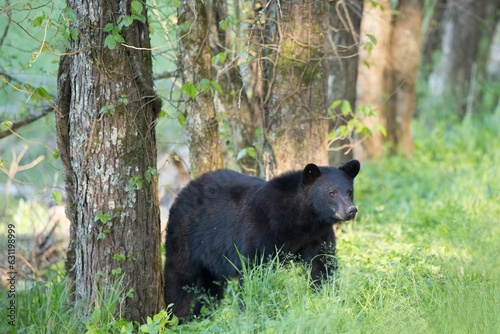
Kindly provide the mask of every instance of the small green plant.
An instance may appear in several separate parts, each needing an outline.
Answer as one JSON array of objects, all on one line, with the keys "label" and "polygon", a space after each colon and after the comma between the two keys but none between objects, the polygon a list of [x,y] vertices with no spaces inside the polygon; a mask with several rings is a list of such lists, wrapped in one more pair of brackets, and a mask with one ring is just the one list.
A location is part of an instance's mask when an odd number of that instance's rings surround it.
[{"label": "small green plant", "polygon": [[150,184],[153,179],[153,177],[158,177],[159,175],[159,173],[157,169],[150,167],[149,166],[145,174],[145,178]]},{"label": "small green plant", "polygon": [[[373,117],[375,114],[372,108],[368,106],[360,106],[357,108],[357,112],[354,112],[350,103],[348,100],[335,100],[329,108],[329,115],[333,122],[337,123],[333,131],[330,132],[328,136],[328,146],[329,150],[335,150],[335,143],[341,141],[348,141],[350,142],[348,151],[354,147],[354,142],[358,143],[373,135],[375,133],[379,132],[384,136],[388,135],[385,128],[382,124],[376,124],[371,127],[366,126],[362,120],[364,118]],[[341,148],[345,148],[345,144],[343,144]]]},{"label": "small green plant", "polygon": [[107,234],[111,232],[111,229],[112,225],[110,221],[112,216],[106,213],[97,213],[95,217],[94,216],[94,221],[99,221],[103,224],[103,228],[101,232],[97,235],[97,240],[105,239]]},{"label": "small green plant", "polygon": [[118,24],[109,23],[104,27],[103,31],[109,33],[104,42],[104,46],[111,50],[115,49],[119,43],[125,43],[125,40],[121,34],[121,32],[124,27],[128,27],[133,24],[134,20],[137,20],[141,22],[145,22],[146,18],[142,13],[144,6],[140,1],[134,0],[131,3],[131,15],[121,16],[118,20]]},{"label": "small green plant", "polygon": [[[79,317],[79,306],[74,306],[68,303],[71,288],[59,272],[49,280],[42,282],[35,281],[25,283],[23,288],[19,287],[16,294],[17,300],[17,320],[16,333],[38,333],[42,334],[61,333],[80,333],[83,326],[83,319]],[[5,297],[1,300],[7,300]]]}]

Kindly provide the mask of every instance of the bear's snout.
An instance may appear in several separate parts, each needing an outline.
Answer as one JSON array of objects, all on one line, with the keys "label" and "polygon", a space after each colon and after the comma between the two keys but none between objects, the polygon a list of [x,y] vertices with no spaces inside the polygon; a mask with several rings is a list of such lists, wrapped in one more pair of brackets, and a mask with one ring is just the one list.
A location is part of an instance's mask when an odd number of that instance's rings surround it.
[{"label": "bear's snout", "polygon": [[346,212],[348,219],[353,219],[355,217],[358,210],[355,206],[353,206],[349,207],[346,211]]}]

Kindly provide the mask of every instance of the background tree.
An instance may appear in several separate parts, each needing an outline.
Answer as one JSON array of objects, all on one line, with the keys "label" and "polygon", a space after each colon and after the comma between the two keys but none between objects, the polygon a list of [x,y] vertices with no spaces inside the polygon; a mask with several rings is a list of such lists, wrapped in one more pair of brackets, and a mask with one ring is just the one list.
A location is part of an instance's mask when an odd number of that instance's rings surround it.
[{"label": "background tree", "polygon": [[451,100],[454,101],[457,114],[463,116],[472,110],[472,103],[474,96],[474,83],[477,79],[479,72],[484,72],[485,57],[480,60],[480,46],[482,42],[489,47],[498,17],[498,11],[500,7],[500,0],[481,0],[477,1],[467,0],[450,0],[445,2],[445,7],[440,27],[441,39],[441,57],[434,69],[429,81],[431,93],[443,99],[451,94]]},{"label": "background tree", "polygon": [[[226,164],[238,168],[243,172],[253,175],[260,175],[259,166],[256,159],[256,147],[259,139],[255,133],[260,125],[260,116],[259,109],[247,91],[253,92],[253,87],[244,87],[250,82],[245,82],[245,72],[252,76],[257,73],[254,66],[244,67],[239,66],[244,55],[243,49],[247,47],[255,48],[252,42],[255,38],[254,30],[258,29],[254,23],[250,31],[245,31],[247,24],[239,23],[246,20],[241,7],[245,7],[245,2],[236,1],[229,3],[224,0],[208,1],[207,14],[209,19],[210,41],[212,56],[212,63],[217,73],[217,81],[220,85],[223,93],[218,95],[219,102],[219,111],[222,120],[226,119],[230,130],[230,136],[227,141],[230,145],[226,150]],[[236,159],[236,164],[228,162]]]},{"label": "background tree", "polygon": [[68,0],[68,7],[75,13],[71,26],[79,33],[73,36],[66,54],[60,60],[58,78],[57,123],[58,146],[65,171],[67,198],[67,215],[71,223],[71,240],[68,248],[66,268],[74,286],[76,300],[92,301],[98,292],[122,275],[125,291],[131,291],[124,307],[125,318],[139,320],[156,313],[164,307],[162,290],[160,240],[160,224],[156,172],[156,151],[155,122],[162,104],[153,89],[151,56],[148,25],[146,21],[146,8],[140,1],[126,0],[111,3],[98,1],[82,2]]},{"label": "background tree", "polygon": [[185,104],[187,113],[186,126],[189,135],[189,146],[191,169],[191,174],[193,178],[200,175],[206,171],[220,168],[224,165],[219,140],[218,122],[214,102],[214,92],[221,89],[214,80],[215,78],[210,47],[209,23],[207,13],[207,8],[204,2],[200,0],[182,1],[178,9],[178,24],[180,28],[179,53],[179,67],[182,75],[183,89],[188,98]]},{"label": "background tree", "polygon": [[[356,110],[356,89],[358,70],[360,39],[360,28],[363,9],[363,0],[351,0],[349,1],[334,1],[330,2],[329,20],[330,27],[328,37],[328,48],[329,52],[328,63],[328,106],[340,100],[350,105],[351,110]],[[351,142],[347,139],[334,141],[329,147],[331,151],[329,155],[331,165],[339,165],[353,157],[353,152]],[[333,131],[340,125],[344,125],[349,121],[350,117],[342,115],[341,107],[338,107],[331,111],[335,116],[335,122],[329,127]]]},{"label": "background tree", "polygon": [[[269,177],[291,169],[302,168],[304,163],[313,161],[319,164],[328,164],[327,141],[329,126],[328,99],[341,96],[354,91],[355,79],[357,47],[357,32],[362,5],[360,1],[349,2],[347,7],[341,2],[331,5],[325,1],[292,2],[288,1],[273,1],[250,7],[244,2],[228,2],[220,0],[206,2],[204,7],[193,1],[180,5],[191,10],[201,10],[189,19],[178,19],[181,27],[187,22],[193,22],[184,29],[191,37],[181,40],[181,50],[189,46],[192,55],[207,55],[206,62],[196,64],[198,68],[205,65],[205,78],[215,67],[222,92],[217,95],[219,123],[227,119],[231,133],[230,146],[225,148],[226,163],[235,158],[243,171]],[[329,59],[335,63],[332,87],[327,85]],[[195,38],[197,27],[203,25],[204,17],[208,18],[208,28],[200,29],[204,33]],[[343,15],[335,21],[336,26],[330,31],[329,22],[330,16]],[[199,75],[191,81],[196,85],[200,85],[203,75]],[[212,63],[204,49],[209,44],[211,48]],[[191,138],[196,138],[197,132],[188,127]],[[218,140],[217,132],[211,131],[212,135]],[[340,39],[336,34],[344,34]],[[188,56],[183,66],[190,60]],[[355,102],[351,94],[351,104]]]},{"label": "background tree", "polygon": [[328,125],[327,112],[327,56],[325,48],[328,31],[329,6],[327,1],[317,0],[313,1],[288,1],[272,2],[266,10],[266,20],[262,38],[262,93],[261,98],[264,142],[262,153],[262,167],[267,178],[290,170],[303,168],[306,163],[313,162],[320,165],[328,165],[327,146]]},{"label": "background tree", "polygon": [[423,2],[419,0],[400,0],[396,9],[392,12],[389,1],[380,1],[366,6],[361,26],[363,37],[373,39],[377,44],[362,51],[360,58],[357,93],[357,105],[371,106],[374,115],[364,118],[363,123],[372,128],[379,124],[386,128],[388,136],[384,137],[381,132],[375,133],[370,137],[366,138],[356,150],[356,155],[361,158],[377,157],[381,154],[384,142],[389,142],[391,151],[395,153],[399,151],[409,155],[413,150],[413,143],[411,133],[411,123],[416,101],[416,83],[420,62],[420,35],[423,13]]}]

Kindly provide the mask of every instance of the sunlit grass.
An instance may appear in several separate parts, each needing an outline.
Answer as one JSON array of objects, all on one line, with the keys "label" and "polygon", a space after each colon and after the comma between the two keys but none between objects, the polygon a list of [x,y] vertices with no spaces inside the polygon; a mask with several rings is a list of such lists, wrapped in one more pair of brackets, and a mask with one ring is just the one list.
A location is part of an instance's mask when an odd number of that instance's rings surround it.
[{"label": "sunlit grass", "polygon": [[[499,141],[500,115],[481,115],[460,123],[454,120],[415,123],[415,154],[409,159],[389,157],[376,162],[364,163],[356,183],[356,201],[360,211],[357,220],[343,226],[337,247],[340,268],[335,279],[319,289],[311,289],[307,268],[298,260],[283,264],[278,259],[243,272],[243,284],[230,282],[224,299],[216,306],[203,309],[204,316],[190,323],[165,327],[150,323],[151,327],[169,332],[192,333],[462,333],[500,333],[500,203],[500,150],[495,147]],[[141,327],[121,320],[114,307],[119,301],[119,293],[110,293],[100,305],[108,305],[83,318],[74,314],[65,302],[63,285],[48,282],[19,292],[19,303],[31,303],[21,307],[24,332],[36,332],[42,323],[57,327],[60,333],[89,330],[110,332],[138,332]],[[165,314],[157,322],[166,322]]]}]

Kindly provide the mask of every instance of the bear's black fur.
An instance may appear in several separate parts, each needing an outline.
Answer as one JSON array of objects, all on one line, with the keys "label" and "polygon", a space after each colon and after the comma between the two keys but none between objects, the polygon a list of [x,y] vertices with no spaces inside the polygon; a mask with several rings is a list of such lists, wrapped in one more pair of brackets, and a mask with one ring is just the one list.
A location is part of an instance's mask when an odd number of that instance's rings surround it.
[{"label": "bear's black fur", "polygon": [[[244,258],[265,257],[279,249],[284,252],[299,255],[305,262],[312,262],[312,276],[314,280],[329,273],[325,263],[328,256],[335,254],[335,238],[332,224],[353,219],[358,209],[353,204],[353,181],[360,169],[360,163],[355,159],[338,168],[307,165],[304,170],[286,173],[267,182],[259,178],[249,176],[228,170],[220,170],[206,173],[188,184],[180,193],[171,207],[166,240],[165,287],[165,305],[173,304],[173,313],[181,319],[189,317],[193,292],[188,287],[194,287],[196,291],[205,291],[218,298],[222,297],[224,280],[239,275],[234,265],[241,265],[238,251]],[[198,315],[202,304],[197,300],[193,314]]]}]

